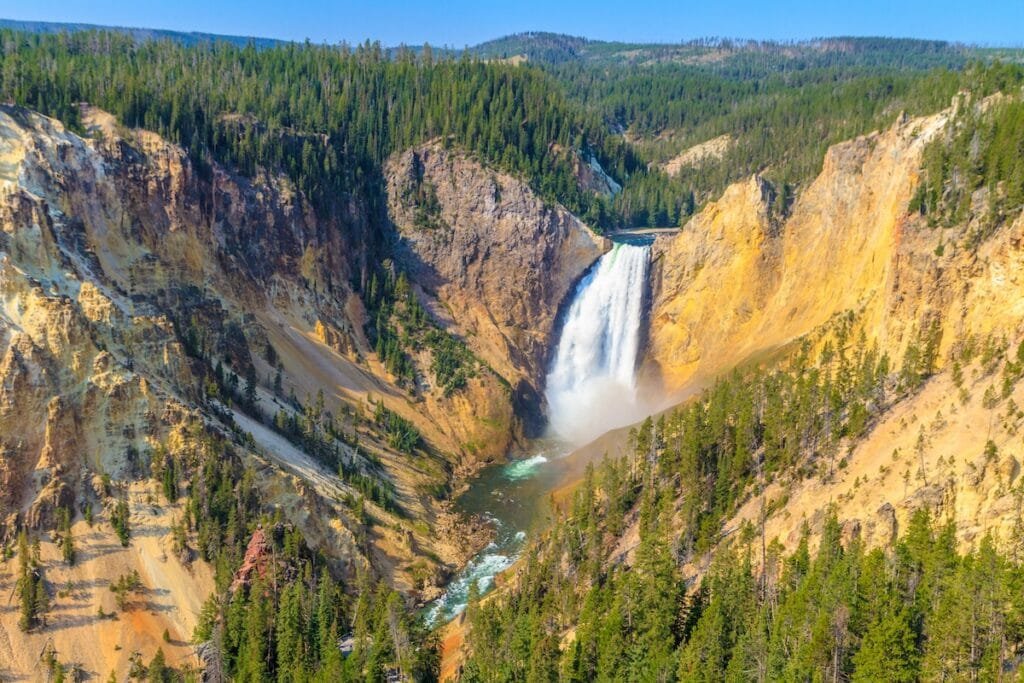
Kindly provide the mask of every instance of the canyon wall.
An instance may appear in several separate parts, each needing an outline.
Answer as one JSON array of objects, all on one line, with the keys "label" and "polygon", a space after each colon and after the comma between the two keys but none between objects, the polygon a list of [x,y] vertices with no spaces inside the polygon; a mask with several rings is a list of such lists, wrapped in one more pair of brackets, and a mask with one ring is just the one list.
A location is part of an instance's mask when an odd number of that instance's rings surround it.
[{"label": "canyon wall", "polygon": [[586,269],[610,246],[564,208],[545,202],[520,180],[485,168],[468,156],[436,142],[392,157],[386,169],[390,216],[398,235],[397,258],[420,290],[431,311],[464,339],[469,347],[512,384],[520,414],[533,417],[533,432],[540,426],[541,395],[559,310]]},{"label": "canyon wall", "polygon": [[830,148],[819,175],[784,216],[773,188],[759,176],[729,187],[722,196],[694,217],[677,236],[657,239],[650,340],[644,371],[672,394],[693,379],[712,376],[747,359],[771,351],[816,328],[839,312],[854,311],[866,319],[868,328],[885,349],[898,356],[908,330],[932,309],[940,306],[920,280],[933,267],[944,271],[954,255],[939,259],[930,254],[941,237],[908,214],[907,206],[918,182],[921,151],[942,130],[949,113],[902,122],[884,132],[867,135]]},{"label": "canyon wall", "polygon": [[[888,356],[892,370],[898,370],[908,349],[930,329],[938,341],[935,374],[918,393],[895,397],[861,440],[842,444],[843,468],[827,475],[771,483],[765,495],[770,511],[765,533],[792,548],[805,521],[817,530],[832,507],[849,533],[862,533],[871,544],[888,544],[916,508],[928,508],[937,519],[957,521],[960,542],[970,546],[990,531],[1004,544],[1018,536],[1022,518],[1018,474],[1024,451],[1017,436],[1022,416],[1016,407],[1024,397],[1019,386],[1004,387],[1000,369],[1004,351],[1011,360],[1024,331],[1024,215],[1012,217],[996,230],[986,228],[987,190],[976,191],[968,219],[951,228],[934,227],[907,207],[918,185],[923,147],[943,137],[955,109],[929,117],[899,120],[893,127],[831,147],[818,177],[784,211],[773,187],[759,176],[731,186],[673,237],[659,237],[655,244],[649,346],[641,364],[646,391],[679,396],[740,365],[772,361],[840,315],[852,315],[856,332]],[[965,363],[963,368],[951,369],[951,350],[987,347],[1001,349],[995,361]],[[758,522],[762,500],[753,494],[737,516],[722,527],[725,534],[747,521]]]}]

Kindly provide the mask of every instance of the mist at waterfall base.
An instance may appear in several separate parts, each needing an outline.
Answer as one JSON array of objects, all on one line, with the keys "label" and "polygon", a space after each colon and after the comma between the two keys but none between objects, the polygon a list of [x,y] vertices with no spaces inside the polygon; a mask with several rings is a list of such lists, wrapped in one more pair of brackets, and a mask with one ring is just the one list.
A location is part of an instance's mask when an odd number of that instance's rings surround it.
[{"label": "mist at waterfall base", "polygon": [[644,418],[651,411],[638,400],[635,373],[640,340],[649,256],[649,247],[616,244],[579,283],[565,317],[560,338],[546,383],[546,396],[549,412],[549,427],[551,434],[574,444],[584,444],[612,429],[628,425]]},{"label": "mist at waterfall base", "polygon": [[549,412],[549,436],[530,443],[528,449],[510,462],[486,467],[455,502],[461,513],[486,517],[495,529],[494,539],[449,582],[443,595],[425,608],[424,617],[429,626],[446,623],[464,611],[473,588],[482,596],[494,586],[496,576],[514,564],[535,526],[544,525],[550,511],[548,504],[551,491],[580,474],[585,465],[572,451],[610,429],[633,423],[648,414],[637,399],[635,373],[643,311],[649,255],[648,247],[617,244],[595,264],[574,290],[547,379],[546,395]]}]

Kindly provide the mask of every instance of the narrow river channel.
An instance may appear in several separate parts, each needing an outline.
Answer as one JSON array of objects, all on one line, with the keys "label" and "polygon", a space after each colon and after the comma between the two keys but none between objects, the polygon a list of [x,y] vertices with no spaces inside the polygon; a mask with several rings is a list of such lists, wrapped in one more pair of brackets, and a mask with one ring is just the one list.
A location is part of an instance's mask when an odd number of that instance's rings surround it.
[{"label": "narrow river channel", "polygon": [[527,537],[540,530],[549,519],[551,492],[572,475],[573,470],[568,445],[557,440],[537,440],[530,450],[532,455],[504,464],[491,466],[483,470],[470,487],[456,502],[457,509],[468,515],[480,515],[489,519],[496,528],[495,538],[485,549],[476,555],[448,586],[445,594],[428,608],[426,618],[430,625],[443,624],[457,616],[466,606],[471,586],[475,583],[480,593],[486,593],[493,585],[495,576],[513,564],[522,549]]}]

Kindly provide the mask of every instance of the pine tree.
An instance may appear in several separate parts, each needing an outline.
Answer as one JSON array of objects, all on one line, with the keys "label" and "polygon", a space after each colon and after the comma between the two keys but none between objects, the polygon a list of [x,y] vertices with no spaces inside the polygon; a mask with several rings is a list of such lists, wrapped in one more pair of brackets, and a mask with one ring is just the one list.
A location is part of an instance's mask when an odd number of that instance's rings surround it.
[{"label": "pine tree", "polygon": [[146,676],[149,683],[169,683],[173,680],[172,671],[166,664],[165,656],[163,652],[162,648],[158,648],[151,661],[147,670]]},{"label": "pine tree", "polygon": [[112,526],[120,542],[123,547],[128,547],[130,540],[130,511],[127,501],[123,499],[118,499],[115,504],[110,516]]},{"label": "pine tree", "polygon": [[36,625],[37,606],[37,573],[38,569],[34,560],[30,555],[29,546],[26,533],[24,529],[19,533],[17,554],[19,561],[18,579],[16,588],[19,598],[20,615],[18,624],[21,631],[28,631]]},{"label": "pine tree", "polygon": [[894,683],[911,683],[918,680],[918,658],[914,633],[909,624],[909,615],[906,609],[901,607],[890,607],[875,623],[870,626],[864,637],[860,648],[853,658],[854,669],[851,681],[890,681]]},{"label": "pine tree", "polygon": [[60,508],[58,512],[58,544],[61,549],[64,562],[70,566],[75,564],[76,558],[76,554],[71,527],[71,520],[69,512],[67,508]]},{"label": "pine tree", "polygon": [[35,594],[33,599],[34,605],[33,611],[36,623],[45,627],[46,623],[45,615],[49,610],[49,596],[44,582],[40,576],[35,582]]}]

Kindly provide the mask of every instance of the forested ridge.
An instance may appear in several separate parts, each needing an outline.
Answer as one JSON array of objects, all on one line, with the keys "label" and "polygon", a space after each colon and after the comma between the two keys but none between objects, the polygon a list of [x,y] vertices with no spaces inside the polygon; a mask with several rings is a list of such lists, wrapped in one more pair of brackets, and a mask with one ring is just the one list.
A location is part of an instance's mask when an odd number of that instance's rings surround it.
[{"label": "forested ridge", "polygon": [[[956,68],[962,66],[970,59],[993,51],[945,41],[902,38],[839,36],[787,41],[710,37],[687,40],[676,43],[642,43],[596,40],[576,36],[539,31],[518,33],[491,40],[469,48],[473,53],[490,58],[510,58],[518,55],[535,62],[554,64],[577,63],[605,67],[617,65],[646,65],[673,62],[679,64],[704,63],[707,70],[724,73],[754,69],[760,72],[794,72],[823,67],[869,67],[884,66],[889,68],[924,69],[939,67]],[[1018,49],[1001,51],[1010,56],[1020,56]]]},{"label": "forested ridge", "polygon": [[[200,167],[215,159],[251,176],[259,166],[288,174],[324,213],[356,196],[364,200],[375,218],[382,212],[380,167],[389,154],[438,136],[479,155],[484,162],[524,177],[547,199],[560,201],[597,229],[639,225],[676,226],[729,183],[762,170],[789,196],[818,171],[827,145],[892,123],[898,113],[921,114],[944,108],[959,89],[989,94],[1000,84],[1022,80],[1019,67],[989,69],[965,60],[984,54],[913,41],[881,41],[853,51],[805,50],[794,57],[782,47],[731,47],[724,62],[596,63],[551,58],[526,67],[485,60],[473,52],[387,50],[369,42],[354,48],[292,43],[258,47],[222,42],[139,41],[117,32],[35,34],[4,30],[0,34],[4,58],[0,78],[0,96],[77,125],[79,101],[87,101],[115,114],[123,124],[150,129],[186,147]],[[738,140],[722,159],[710,161],[670,178],[655,166],[680,150],[724,133]],[[580,189],[572,154],[595,158],[625,189],[612,199]],[[633,145],[617,133],[627,129]]]},{"label": "forested ridge", "polygon": [[[643,160],[657,166],[687,148],[725,134],[736,141],[722,157],[683,169],[674,179],[658,171],[635,176],[615,202],[615,218],[629,225],[676,225],[703,203],[716,198],[727,185],[754,173],[764,173],[788,199],[820,171],[823,154],[831,144],[892,125],[898,114],[919,115],[946,108],[955,94],[964,89],[982,97],[1022,81],[1019,51],[989,50],[935,41],[875,38],[831,38],[791,43],[713,39],[658,45],[605,42],[545,33],[526,33],[484,43],[473,51],[493,58],[523,55],[556,80],[571,101],[580,103],[614,129],[624,131]],[[997,65],[996,57],[1009,60]]]},{"label": "forested ridge", "polygon": [[645,170],[626,144],[572,104],[537,70],[483,62],[469,57],[434,61],[427,53],[418,58],[406,50],[390,60],[377,43],[354,48],[291,44],[265,49],[219,42],[185,46],[169,41],[138,42],[111,32],[39,35],[5,31],[0,34],[4,55],[0,84],[2,97],[77,125],[78,102],[87,101],[112,113],[125,125],[150,129],[187,148],[199,165],[213,158],[251,176],[258,166],[287,173],[323,213],[344,204],[348,196],[366,199],[374,216],[382,209],[380,167],[390,153],[439,136],[478,154],[484,161],[528,179],[541,194],[600,224],[598,198],[580,189],[572,171],[572,159],[558,149],[596,156],[612,176],[623,178]]},{"label": "forested ridge", "polygon": [[614,205],[627,224],[673,225],[697,207],[719,195],[728,184],[761,172],[779,188],[784,198],[791,197],[820,171],[825,152],[832,144],[893,125],[900,114],[911,116],[933,113],[949,106],[955,93],[967,90],[980,98],[999,91],[1010,92],[1024,80],[1024,71],[1019,65],[973,63],[958,71],[941,68],[926,71],[888,67],[812,68],[790,72],[738,67],[724,74],[694,66],[662,65],[600,69],[572,63],[548,68],[573,100],[582,102],[612,125],[627,130],[638,154],[653,165],[662,164],[686,148],[726,134],[734,143],[720,157],[682,168],[674,178],[656,170],[627,184]]}]

